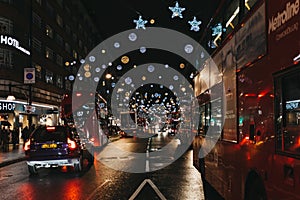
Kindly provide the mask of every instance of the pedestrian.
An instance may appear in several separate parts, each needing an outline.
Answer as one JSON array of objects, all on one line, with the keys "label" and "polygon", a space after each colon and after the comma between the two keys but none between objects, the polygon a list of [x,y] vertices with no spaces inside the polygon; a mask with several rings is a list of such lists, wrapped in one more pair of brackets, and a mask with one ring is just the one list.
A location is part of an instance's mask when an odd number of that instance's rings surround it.
[{"label": "pedestrian", "polygon": [[2,146],[3,152],[7,152],[9,148],[9,131],[4,127],[2,128],[3,142],[3,148]]},{"label": "pedestrian", "polygon": [[25,126],[22,131],[22,133],[21,137],[23,140],[23,146],[24,148],[25,144],[29,137],[29,131],[28,126]]},{"label": "pedestrian", "polygon": [[28,138],[29,136],[35,129],[35,124],[32,124],[29,129],[29,133]]},{"label": "pedestrian", "polygon": [[0,127],[0,147],[2,147],[3,143],[3,134],[1,126]]},{"label": "pedestrian", "polygon": [[19,134],[19,130],[17,126],[16,125],[12,131],[12,137],[13,149],[16,149],[16,145],[20,142],[18,142]]}]

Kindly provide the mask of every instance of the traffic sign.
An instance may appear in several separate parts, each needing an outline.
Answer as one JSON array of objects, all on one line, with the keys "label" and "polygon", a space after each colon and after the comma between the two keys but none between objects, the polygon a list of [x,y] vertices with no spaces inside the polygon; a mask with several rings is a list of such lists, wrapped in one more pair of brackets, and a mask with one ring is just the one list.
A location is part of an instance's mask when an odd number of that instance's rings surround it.
[{"label": "traffic sign", "polygon": [[35,68],[24,68],[24,84],[30,84],[35,83]]}]

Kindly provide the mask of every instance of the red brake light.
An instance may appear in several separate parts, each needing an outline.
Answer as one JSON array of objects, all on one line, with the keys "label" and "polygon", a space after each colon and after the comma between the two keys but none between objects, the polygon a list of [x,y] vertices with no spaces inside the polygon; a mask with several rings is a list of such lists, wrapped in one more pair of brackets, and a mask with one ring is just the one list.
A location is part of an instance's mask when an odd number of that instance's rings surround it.
[{"label": "red brake light", "polygon": [[69,138],[67,138],[68,145],[70,149],[75,149],[77,145],[75,144],[77,143]]},{"label": "red brake light", "polygon": [[49,131],[55,131],[56,129],[56,127],[46,127],[46,130]]},{"label": "red brake light", "polygon": [[30,141],[29,139],[26,143],[25,141],[24,150],[25,151],[26,151],[30,149]]}]

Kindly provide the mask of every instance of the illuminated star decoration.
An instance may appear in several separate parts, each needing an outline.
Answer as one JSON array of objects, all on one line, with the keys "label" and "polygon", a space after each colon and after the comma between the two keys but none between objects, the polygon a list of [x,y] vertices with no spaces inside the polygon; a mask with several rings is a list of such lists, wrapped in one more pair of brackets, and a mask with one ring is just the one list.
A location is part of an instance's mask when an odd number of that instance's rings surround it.
[{"label": "illuminated star decoration", "polygon": [[212,26],[212,36],[221,35],[223,31],[224,33],[226,30],[226,28],[222,28],[222,24],[220,23],[216,24],[213,28]]},{"label": "illuminated star decoration", "polygon": [[145,25],[148,21],[147,20],[143,20],[141,15],[140,17],[139,15],[139,19],[137,20],[133,20],[135,24],[136,22],[136,29],[137,29],[141,28],[146,29],[145,26]]},{"label": "illuminated star decoration", "polygon": [[169,9],[173,12],[172,17],[172,18],[177,17],[183,18],[182,14],[180,13],[186,9],[184,8],[179,7],[178,1],[177,3],[176,1],[175,7],[169,7]]},{"label": "illuminated star decoration", "polygon": [[191,26],[190,30],[192,30],[196,31],[196,32],[200,30],[199,26],[202,22],[201,21],[197,21],[195,15],[192,21],[188,21],[188,22]]}]

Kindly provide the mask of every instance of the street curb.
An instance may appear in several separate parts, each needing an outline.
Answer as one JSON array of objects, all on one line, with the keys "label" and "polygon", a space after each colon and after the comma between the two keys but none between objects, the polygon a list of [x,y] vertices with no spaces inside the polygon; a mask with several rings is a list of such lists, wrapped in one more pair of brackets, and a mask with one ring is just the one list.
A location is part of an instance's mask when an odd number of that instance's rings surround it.
[{"label": "street curb", "polygon": [[24,157],[19,157],[21,158],[17,158],[12,160],[5,161],[0,163],[0,168],[13,164],[19,162],[26,160],[26,158]]}]

